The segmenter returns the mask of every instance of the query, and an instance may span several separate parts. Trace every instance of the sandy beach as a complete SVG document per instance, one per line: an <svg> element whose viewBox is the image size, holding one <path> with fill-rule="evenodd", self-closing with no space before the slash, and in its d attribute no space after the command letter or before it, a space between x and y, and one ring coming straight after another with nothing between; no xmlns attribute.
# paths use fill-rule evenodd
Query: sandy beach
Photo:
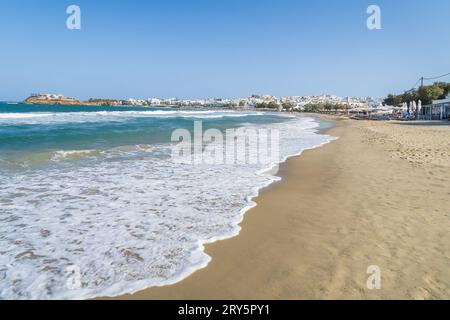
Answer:
<svg viewBox="0 0 450 320"><path fill-rule="evenodd" d="M283 164L280 174L284 179L262 191L256 201L258 205L246 214L241 233L238 237L208 245L206 251L212 258L212 262L183 281L171 286L151 288L135 294L117 297L121 299L450 299L450 123L429 123L359 122L339 119L334 127L327 132L339 139L321 148L307 151ZM382 283L380 290L367 290L367 268L371 265L380 266Z"/></svg>

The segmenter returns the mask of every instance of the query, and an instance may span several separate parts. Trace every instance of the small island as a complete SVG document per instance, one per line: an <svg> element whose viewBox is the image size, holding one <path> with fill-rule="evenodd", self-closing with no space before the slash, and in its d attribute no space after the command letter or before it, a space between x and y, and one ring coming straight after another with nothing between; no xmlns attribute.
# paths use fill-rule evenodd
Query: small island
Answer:
<svg viewBox="0 0 450 320"><path fill-rule="evenodd" d="M62 95L52 94L31 94L31 96L24 100L23 103L26 104L43 104L64 105L78 105L82 104L82 102L74 98L69 98Z"/></svg>
<svg viewBox="0 0 450 320"><path fill-rule="evenodd" d="M110 99L104 99L92 98L86 101L82 101L78 99L69 97L59 94L32 94L22 102L23 104L42 105L64 105L95 106L112 106L135 105L144 105L144 103L139 103L137 102L133 104L131 101L118 100Z"/></svg>

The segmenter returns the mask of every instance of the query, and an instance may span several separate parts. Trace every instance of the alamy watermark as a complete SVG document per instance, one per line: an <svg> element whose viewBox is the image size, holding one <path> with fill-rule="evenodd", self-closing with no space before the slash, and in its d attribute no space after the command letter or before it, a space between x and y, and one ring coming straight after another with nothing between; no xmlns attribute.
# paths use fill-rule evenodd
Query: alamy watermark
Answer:
<svg viewBox="0 0 450 320"><path fill-rule="evenodd" d="M366 25L369 30L382 30L381 10L380 5L373 4L368 6L366 12L369 16L366 21ZM81 8L77 5L73 4L67 7L66 12L69 16L67 17L66 24L67 29L72 30L81 30Z"/></svg>
<svg viewBox="0 0 450 320"><path fill-rule="evenodd" d="M381 288L381 271L380 267L375 265L372 265L367 268L367 274L369 274L366 285L367 285L367 289L372 290L380 290Z"/></svg>
<svg viewBox="0 0 450 320"><path fill-rule="evenodd" d="M81 30L81 9L79 6L75 5L71 5L67 7L66 12L69 16L66 21L66 25L67 29L72 30Z"/></svg>
<svg viewBox="0 0 450 320"><path fill-rule="evenodd" d="M367 13L369 16L366 23L368 29L371 30L381 30L382 28L381 15L381 10L380 6L376 5L370 5L367 9Z"/></svg>
<svg viewBox="0 0 450 320"><path fill-rule="evenodd" d="M381 9L379 5L373 4L368 6L366 12L369 16L366 21L367 29L372 30L382 30L381 19ZM77 5L73 4L67 7L66 12L69 16L67 17L66 24L67 29L72 30L81 30L81 8Z"/></svg>
<svg viewBox="0 0 450 320"><path fill-rule="evenodd" d="M276 167L280 161L280 134L279 130L271 128L243 128L227 129L223 131L215 128L211 128L203 131L203 125L202 121L195 121L193 133L186 129L177 129L172 133L171 140L176 143L172 148L172 162L179 164L187 164L198 165L202 164L211 165L259 165L263 166L272 165Z"/></svg>
<svg viewBox="0 0 450 320"><path fill-rule="evenodd" d="M366 21L366 25L369 30L382 30L381 10L380 5L373 4L368 6L366 12L369 16ZM66 24L67 29L72 30L81 30L81 8L77 5L73 4L67 7L66 12L69 16L67 17Z"/></svg>
<svg viewBox="0 0 450 320"><path fill-rule="evenodd" d="M77 290L82 288L81 274L81 270L79 266L75 265L71 265L71 266L66 267L65 272L66 270L66 278L67 276L66 287L70 290Z"/></svg>

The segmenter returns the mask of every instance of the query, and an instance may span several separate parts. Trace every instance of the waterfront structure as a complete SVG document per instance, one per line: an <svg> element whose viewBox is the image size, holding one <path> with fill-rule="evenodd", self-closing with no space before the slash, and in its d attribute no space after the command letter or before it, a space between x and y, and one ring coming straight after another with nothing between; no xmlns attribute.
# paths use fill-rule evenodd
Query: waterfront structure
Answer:
<svg viewBox="0 0 450 320"><path fill-rule="evenodd" d="M426 119L433 120L437 120L450 119L450 94L444 99L436 100L435 99L431 105L422 106L422 116Z"/></svg>

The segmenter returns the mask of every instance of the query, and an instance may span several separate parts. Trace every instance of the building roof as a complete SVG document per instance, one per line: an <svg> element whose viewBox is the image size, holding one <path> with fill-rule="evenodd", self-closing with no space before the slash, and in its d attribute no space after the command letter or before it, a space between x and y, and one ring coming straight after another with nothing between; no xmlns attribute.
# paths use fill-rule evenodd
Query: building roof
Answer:
<svg viewBox="0 0 450 320"><path fill-rule="evenodd" d="M444 99L439 100L435 100L434 99L433 104L443 104L450 103L450 94Z"/></svg>

